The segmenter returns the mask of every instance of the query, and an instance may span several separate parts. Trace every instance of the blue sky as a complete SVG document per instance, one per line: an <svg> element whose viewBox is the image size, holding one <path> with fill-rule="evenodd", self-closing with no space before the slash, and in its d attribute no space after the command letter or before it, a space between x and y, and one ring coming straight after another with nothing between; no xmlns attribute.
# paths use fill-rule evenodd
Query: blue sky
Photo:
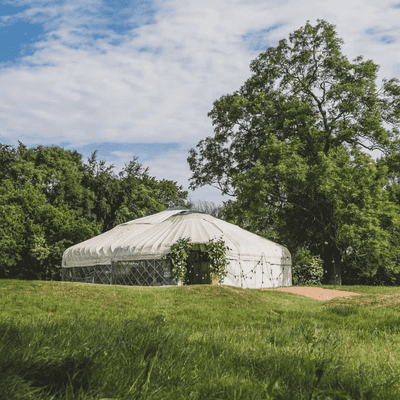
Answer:
<svg viewBox="0 0 400 400"><path fill-rule="evenodd" d="M400 77L400 5L399 1L354 0L344 1L278 0L218 0L175 0L153 1L101 0L48 1L44 0L0 0L0 143L17 145L19 140L28 146L55 145L78 150L86 158L98 149L98 158L114 164L117 172L135 156L157 179L172 179L187 188L191 173L186 161L188 150L207 136L213 135L213 127L207 115L216 99L239 88L250 75L249 64L258 54L310 20L313 25L319 17L335 25L339 36L345 40L343 51L351 61L360 54L380 65L378 85L382 78ZM225 199L216 188L204 187L191 193L192 199L203 199L219 204Z"/></svg>

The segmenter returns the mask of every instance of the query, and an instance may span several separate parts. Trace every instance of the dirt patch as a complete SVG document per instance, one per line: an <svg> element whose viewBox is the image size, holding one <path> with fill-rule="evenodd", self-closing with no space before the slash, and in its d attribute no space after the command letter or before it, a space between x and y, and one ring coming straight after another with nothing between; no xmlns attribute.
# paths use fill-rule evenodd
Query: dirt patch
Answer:
<svg viewBox="0 0 400 400"><path fill-rule="evenodd" d="M279 288L271 288L266 290L278 291L282 291L297 294L314 299L323 301L330 300L337 297L345 297L349 296L360 295L361 294L346 291L329 289L325 289L314 287L283 287Z"/></svg>

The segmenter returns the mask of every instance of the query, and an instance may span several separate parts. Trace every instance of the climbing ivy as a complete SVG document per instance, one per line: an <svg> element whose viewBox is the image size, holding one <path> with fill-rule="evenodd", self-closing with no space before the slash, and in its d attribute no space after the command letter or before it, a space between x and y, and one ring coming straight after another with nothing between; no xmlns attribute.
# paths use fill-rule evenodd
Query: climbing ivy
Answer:
<svg viewBox="0 0 400 400"><path fill-rule="evenodd" d="M226 246L224 241L222 237L217 240L212 239L207 243L205 244L206 252L211 263L210 268L210 273L217 275L219 278L219 283L222 283L223 279L227 274L226 269L228 262L226 258L226 251L231 249L227 246Z"/></svg>
<svg viewBox="0 0 400 400"><path fill-rule="evenodd" d="M172 268L172 278L175 283L182 281L184 281L187 271L186 262L191 250L192 246L190 242L190 238L181 238L176 242L170 246L170 251L164 258L170 261Z"/></svg>

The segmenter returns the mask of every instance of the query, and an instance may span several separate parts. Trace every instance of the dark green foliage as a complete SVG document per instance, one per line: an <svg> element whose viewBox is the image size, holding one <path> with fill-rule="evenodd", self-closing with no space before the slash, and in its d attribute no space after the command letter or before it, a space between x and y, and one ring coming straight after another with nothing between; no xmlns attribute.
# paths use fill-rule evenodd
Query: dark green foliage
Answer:
<svg viewBox="0 0 400 400"><path fill-rule="evenodd" d="M94 235L100 233L100 224L92 215L94 194L80 184L84 175L81 170L82 161L80 154L55 147L41 147L29 149L21 143L16 151L8 146L1 146L0 151L2 158L7 158L7 164L3 168L0 178L0 277L15 277L29 279L59 279L62 254L67 247Z"/></svg>
<svg viewBox="0 0 400 400"><path fill-rule="evenodd" d="M334 26L320 19L315 27L308 23L289 35L289 41L281 40L276 48L271 46L250 63L252 75L240 89L217 100L209 115L212 119L215 135L200 141L195 149L191 149L188 161L192 172L191 189L208 184L237 199L225 203L224 218L256 233L286 245L292 253L299 247L308 249L323 259L326 282L341 284L342 280L356 282L365 279L373 282L379 270L383 273L385 281L392 281L400 271L399 256L399 167L400 86L398 79L384 80L381 89L376 88L378 66L371 60L364 61L361 56L350 62L341 52L342 39L337 36ZM378 163L367 153L373 150L381 150L383 157Z"/></svg>
<svg viewBox="0 0 400 400"><path fill-rule="evenodd" d="M166 208L171 207L184 205L187 194L176 182L165 180L158 181L155 177L149 176L147 167L146 169L138 162L136 157L127 165L123 169L117 176L113 171L114 167L113 165L107 167L104 161L97 161L96 156L96 152L94 152L88 161L88 165L84 165L85 175L83 182L84 186L88 187L95 195L95 199L94 212L97 219L103 223L102 232L106 231L121 223L162 211Z"/></svg>
<svg viewBox="0 0 400 400"><path fill-rule="evenodd" d="M292 275L293 285L320 285L322 282L324 273L323 268L322 261L320 257L311 255L310 251L299 248L292 254Z"/></svg>
<svg viewBox="0 0 400 400"><path fill-rule="evenodd" d="M169 253L164 258L171 263L172 271L172 276L175 283L184 282L186 277L187 271L187 260L190 254L192 247L192 243L190 242L190 238L179 238L178 241L171 245Z"/></svg>
<svg viewBox="0 0 400 400"><path fill-rule="evenodd" d="M113 173L113 166L107 167L104 161L96 161L96 151L85 165L82 160L82 156L76 151L65 150L57 146L28 148L20 142L17 150L10 146L0 145L0 278L48 279L60 279L61 257L66 248L110 229L116 225L127 221L161 211L169 206L183 205L187 194L174 182L165 180L159 181L149 175L135 157L118 176Z"/></svg>
<svg viewBox="0 0 400 400"><path fill-rule="evenodd" d="M216 240L212 239L205 244L205 250L210 261L210 273L215 274L219 279L219 283L223 282L223 278L227 275L226 269L229 263L226 257L226 252L229 248L221 237Z"/></svg>

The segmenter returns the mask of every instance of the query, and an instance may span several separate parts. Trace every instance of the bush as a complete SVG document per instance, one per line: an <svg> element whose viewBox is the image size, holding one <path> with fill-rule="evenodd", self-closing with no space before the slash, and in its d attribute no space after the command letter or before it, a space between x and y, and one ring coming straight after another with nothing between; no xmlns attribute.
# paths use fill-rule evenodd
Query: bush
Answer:
<svg viewBox="0 0 400 400"><path fill-rule="evenodd" d="M323 262L319 255L315 256L311 254L309 250L298 248L292 255L292 275L293 285L307 285L312 284L321 285L324 273L323 266Z"/></svg>

